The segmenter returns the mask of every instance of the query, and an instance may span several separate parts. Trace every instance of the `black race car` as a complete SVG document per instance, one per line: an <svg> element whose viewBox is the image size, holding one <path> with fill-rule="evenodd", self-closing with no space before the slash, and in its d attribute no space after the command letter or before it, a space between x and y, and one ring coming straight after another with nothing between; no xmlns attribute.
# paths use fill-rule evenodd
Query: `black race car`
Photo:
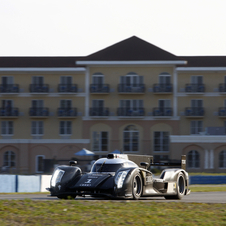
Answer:
<svg viewBox="0 0 226 226"><path fill-rule="evenodd" d="M181 199L184 195L188 195L190 193L189 186L189 174L185 171L186 163L186 156L182 156L181 162L177 163L167 162L153 162L153 157L151 156L119 154L108 154L106 158L101 158L94 163L89 173L82 173L81 169L77 167L75 161L70 161L70 166L63 165L56 168L52 176L50 183L50 188L46 188L50 192L51 196L56 196L61 199L74 198L77 196L93 196L91 197L100 196L113 198L134 199L138 199L141 197L162 196L168 199ZM164 169L159 177L155 177L150 170L151 166L174 167L180 167L178 168L170 168Z"/></svg>

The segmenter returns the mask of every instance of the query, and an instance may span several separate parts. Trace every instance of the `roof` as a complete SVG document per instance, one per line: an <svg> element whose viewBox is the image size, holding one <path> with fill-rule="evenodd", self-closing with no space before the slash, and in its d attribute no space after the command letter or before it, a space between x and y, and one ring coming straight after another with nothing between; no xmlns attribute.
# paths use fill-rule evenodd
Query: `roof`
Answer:
<svg viewBox="0 0 226 226"><path fill-rule="evenodd" d="M133 36L129 38L108 47L95 53L83 58L82 60L87 61L164 61L162 60L171 61L176 61L180 58L160 48L141 39L135 36Z"/></svg>
<svg viewBox="0 0 226 226"><path fill-rule="evenodd" d="M76 67L78 66L74 63L77 59L81 59L83 57L0 57L0 67L13 67L17 68L22 67L48 67Z"/></svg>
<svg viewBox="0 0 226 226"><path fill-rule="evenodd" d="M187 65L182 66L185 67L226 67L226 56L181 56L181 60L182 59L187 61Z"/></svg>
<svg viewBox="0 0 226 226"><path fill-rule="evenodd" d="M76 61L84 62L97 61L97 62L104 61L118 61L116 62L125 61L166 61L170 61L174 62L177 66L179 61L188 61L183 67L204 67L226 67L226 56L177 56L170 53L154 45L135 36L129 38L112 45L99 51L85 57L74 56L66 57L28 57L0 57L0 68L68 68L66 67L74 68L84 66L83 63L76 65Z"/></svg>

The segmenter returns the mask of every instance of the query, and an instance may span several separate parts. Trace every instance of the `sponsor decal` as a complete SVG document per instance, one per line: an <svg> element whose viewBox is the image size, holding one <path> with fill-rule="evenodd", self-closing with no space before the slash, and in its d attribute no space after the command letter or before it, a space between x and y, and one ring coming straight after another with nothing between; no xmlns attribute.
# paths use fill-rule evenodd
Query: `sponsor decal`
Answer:
<svg viewBox="0 0 226 226"><path fill-rule="evenodd" d="M146 183L152 183L152 176L146 176Z"/></svg>
<svg viewBox="0 0 226 226"><path fill-rule="evenodd" d="M91 181L93 180L88 178L86 182L83 184L81 184L78 186L87 187L91 186Z"/></svg>
<svg viewBox="0 0 226 226"><path fill-rule="evenodd" d="M78 186L87 187L91 186L91 184L81 184Z"/></svg>
<svg viewBox="0 0 226 226"><path fill-rule="evenodd" d="M84 183L91 183L92 179L86 179L88 180Z"/></svg>

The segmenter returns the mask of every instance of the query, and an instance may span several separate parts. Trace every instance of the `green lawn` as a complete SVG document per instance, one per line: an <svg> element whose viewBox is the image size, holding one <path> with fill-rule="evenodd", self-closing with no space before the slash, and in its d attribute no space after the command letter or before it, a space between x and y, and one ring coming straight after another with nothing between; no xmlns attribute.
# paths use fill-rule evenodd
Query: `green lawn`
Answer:
<svg viewBox="0 0 226 226"><path fill-rule="evenodd" d="M0 226L13 225L19 226L28 225L66 225L79 225L83 226L90 225L94 226L117 225L163 225L200 225L226 225L226 204L207 204L185 203L176 203L172 202L168 203L146 202L138 201L131 202L123 201L119 202L111 201L81 201L75 200L39 201L32 201L27 199L27 200L16 200L11 201L5 200L0 201Z"/></svg>

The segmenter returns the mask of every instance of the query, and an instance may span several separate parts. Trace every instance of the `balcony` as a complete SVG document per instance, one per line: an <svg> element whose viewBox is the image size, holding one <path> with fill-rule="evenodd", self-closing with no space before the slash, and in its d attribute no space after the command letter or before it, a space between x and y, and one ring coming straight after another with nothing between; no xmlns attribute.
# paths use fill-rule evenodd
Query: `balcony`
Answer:
<svg viewBox="0 0 226 226"><path fill-rule="evenodd" d="M48 93L49 91L49 85L47 84L30 84L30 92L33 93Z"/></svg>
<svg viewBox="0 0 226 226"><path fill-rule="evenodd" d="M156 117L163 117L161 116L166 117L171 117L173 113L172 108L167 107L163 108L165 107L162 107L158 108L154 108L153 111L153 116Z"/></svg>
<svg viewBox="0 0 226 226"><path fill-rule="evenodd" d="M19 115L19 109L17 108L13 108L9 107L11 108L0 108L0 117L3 118L17 118Z"/></svg>
<svg viewBox="0 0 226 226"><path fill-rule="evenodd" d="M203 107L189 107L185 108L185 116L188 117L193 117L191 118L196 117L198 118L203 117L205 112Z"/></svg>
<svg viewBox="0 0 226 226"><path fill-rule="evenodd" d="M145 116L145 112L144 108L118 108L117 110L117 114L118 116L129 117L141 117Z"/></svg>
<svg viewBox="0 0 226 226"><path fill-rule="evenodd" d="M47 108L37 108L33 107L29 109L29 116L32 117L42 117L44 118L49 116L49 109Z"/></svg>
<svg viewBox="0 0 226 226"><path fill-rule="evenodd" d="M109 108L105 108L101 107L99 108L90 108L89 115L95 117L95 116L104 117L109 116Z"/></svg>
<svg viewBox="0 0 226 226"><path fill-rule="evenodd" d="M166 93L166 94L174 92L173 91L173 85L171 84L154 84L153 87L153 92L156 94L161 94Z"/></svg>
<svg viewBox="0 0 226 226"><path fill-rule="evenodd" d="M219 92L222 93L226 93L226 83L223 83L219 84Z"/></svg>
<svg viewBox="0 0 226 226"><path fill-rule="evenodd" d="M59 108L58 107L57 112L58 117L62 117L60 118L64 117L68 118L73 117L77 117L77 108Z"/></svg>
<svg viewBox="0 0 226 226"><path fill-rule="evenodd" d="M75 84L59 84L58 87L58 92L61 93L77 93L77 85Z"/></svg>
<svg viewBox="0 0 226 226"><path fill-rule="evenodd" d="M145 91L145 85L143 84L119 84L118 87L118 92L121 93L128 93L126 94L130 93L143 94Z"/></svg>
<svg viewBox="0 0 226 226"><path fill-rule="evenodd" d="M13 94L15 93L19 93L19 85L15 84L0 84L0 93L3 94L8 93L6 94L10 93Z"/></svg>
<svg viewBox="0 0 226 226"><path fill-rule="evenodd" d="M91 84L90 87L90 93L95 94L95 93L100 94L109 93L110 89L109 85L107 84Z"/></svg>
<svg viewBox="0 0 226 226"><path fill-rule="evenodd" d="M186 84L185 87L185 92L188 93L201 93L201 94L205 92L205 85L203 84Z"/></svg>
<svg viewBox="0 0 226 226"><path fill-rule="evenodd" d="M218 116L222 118L226 118L226 107L220 107L218 110Z"/></svg>

